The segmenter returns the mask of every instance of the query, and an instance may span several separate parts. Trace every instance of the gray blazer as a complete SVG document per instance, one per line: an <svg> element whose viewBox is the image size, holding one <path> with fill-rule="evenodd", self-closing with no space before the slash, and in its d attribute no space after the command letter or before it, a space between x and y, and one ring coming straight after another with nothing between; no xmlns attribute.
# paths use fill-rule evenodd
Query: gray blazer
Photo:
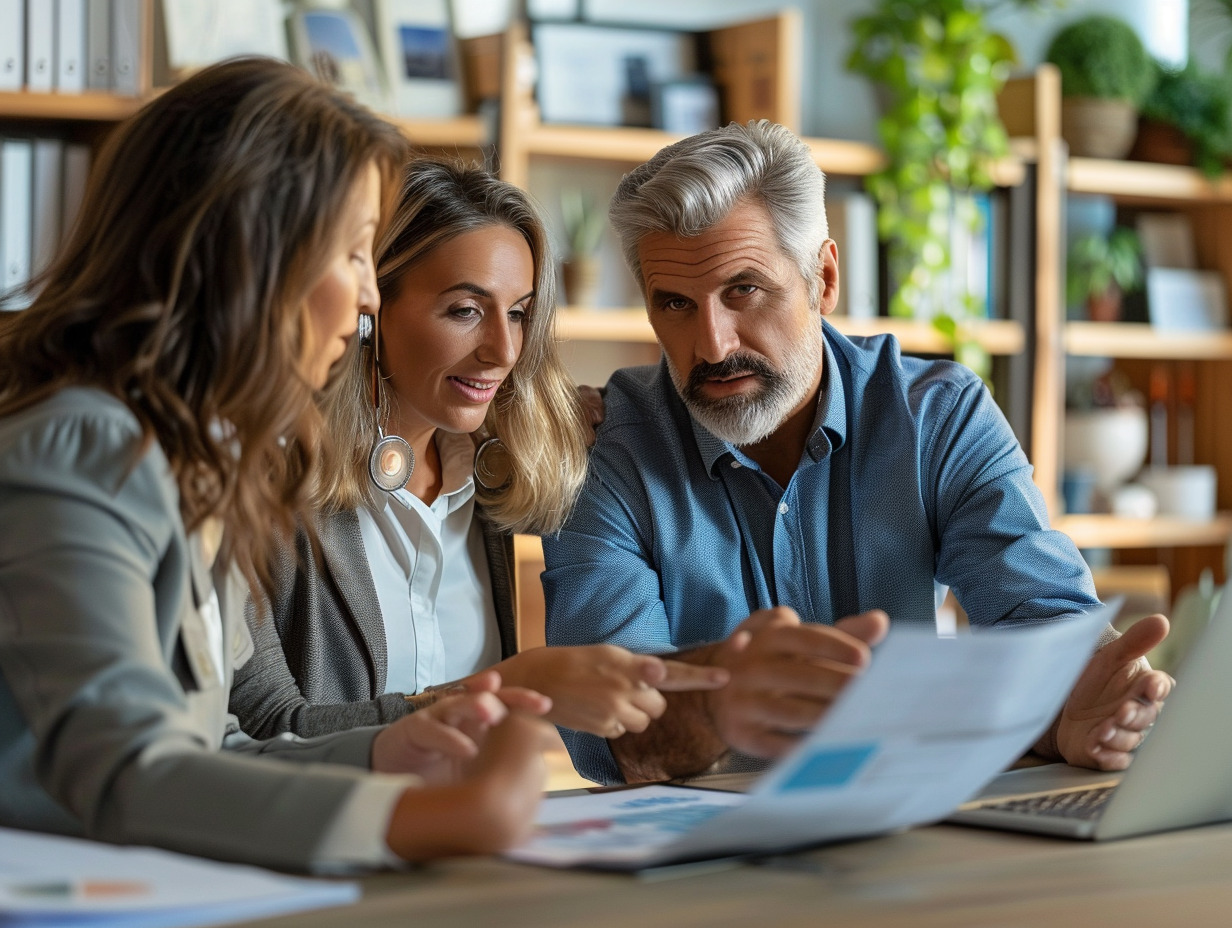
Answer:
<svg viewBox="0 0 1232 928"><path fill-rule="evenodd" d="M0 421L0 825L86 836L118 843L146 844L202 855L295 869L307 866L340 807L365 774L375 729L359 730L312 742L290 737L263 744L244 737L226 711L233 663L252 648L239 609L228 607L243 595L243 584L209 574L197 536L188 536L181 521L177 484L156 441L144 447L139 423L120 401L98 390L73 388ZM224 618L222 680L206 646L201 611L217 588ZM338 761L344 764L297 765L267 760L261 753L301 761Z"/></svg>
<svg viewBox="0 0 1232 928"><path fill-rule="evenodd" d="M356 513L350 510L322 518L317 526L323 559L319 564L313 557L306 532L297 533L294 550L283 551L274 568L275 598L263 619L258 619L251 601L247 610L255 655L237 670L229 702L244 731L255 737L271 737L287 731L303 736L322 735L358 726L386 723L412 711L402 693L385 693L387 664L385 628ZM500 635L502 658L517 652L512 574L512 536L496 531L477 509L483 532Z"/></svg>

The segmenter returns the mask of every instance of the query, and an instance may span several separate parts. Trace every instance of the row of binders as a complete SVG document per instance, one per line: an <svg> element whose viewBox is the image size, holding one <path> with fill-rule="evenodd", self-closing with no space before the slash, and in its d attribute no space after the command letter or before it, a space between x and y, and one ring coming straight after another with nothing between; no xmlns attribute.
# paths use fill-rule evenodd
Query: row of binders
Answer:
<svg viewBox="0 0 1232 928"><path fill-rule="evenodd" d="M72 226L83 198L90 164L90 150L88 145L65 142L59 138L0 137L0 291L4 295L3 306L7 309L19 309L29 304L29 297L7 298L45 268L55 254L64 236Z"/></svg>
<svg viewBox="0 0 1232 928"><path fill-rule="evenodd" d="M0 0L0 91L16 91L78 93L96 91L135 96L141 94L144 48L141 39L145 3L141 0Z"/></svg>

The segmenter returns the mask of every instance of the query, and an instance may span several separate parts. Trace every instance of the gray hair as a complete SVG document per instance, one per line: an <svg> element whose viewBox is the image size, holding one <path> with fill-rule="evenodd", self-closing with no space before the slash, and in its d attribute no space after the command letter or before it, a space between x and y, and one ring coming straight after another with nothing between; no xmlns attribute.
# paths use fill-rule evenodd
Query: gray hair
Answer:
<svg viewBox="0 0 1232 928"><path fill-rule="evenodd" d="M829 234L824 207L825 176L813 160L808 146L787 128L763 119L709 130L669 145L623 178L609 205L609 218L620 240L625 261L641 288L645 288L637 244L648 233L665 232L688 238L700 234L724 219L738 201L748 198L757 200L768 210L781 250L793 260L807 284L811 304L817 304L819 253Z"/></svg>

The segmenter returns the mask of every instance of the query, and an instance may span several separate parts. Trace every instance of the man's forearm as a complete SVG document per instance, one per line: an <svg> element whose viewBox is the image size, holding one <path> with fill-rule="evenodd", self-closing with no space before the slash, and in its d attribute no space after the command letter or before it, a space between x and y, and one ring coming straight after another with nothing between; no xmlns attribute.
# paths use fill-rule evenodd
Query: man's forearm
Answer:
<svg viewBox="0 0 1232 928"><path fill-rule="evenodd" d="M663 780L702 773L725 755L729 749L715 730L707 703L708 695L705 691L664 693L667 705L662 717L652 722L643 733L630 733L609 742L612 753L626 782L632 783ZM672 655L673 659L700 665L708 664L713 645Z"/></svg>

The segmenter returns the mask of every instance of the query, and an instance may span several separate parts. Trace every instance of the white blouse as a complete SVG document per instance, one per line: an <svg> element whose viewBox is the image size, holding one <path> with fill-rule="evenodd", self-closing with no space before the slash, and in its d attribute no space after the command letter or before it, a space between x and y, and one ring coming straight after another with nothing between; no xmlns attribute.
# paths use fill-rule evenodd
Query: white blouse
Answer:
<svg viewBox="0 0 1232 928"><path fill-rule="evenodd" d="M435 438L442 463L442 491L430 506L404 489L385 495L381 509L363 506L358 509L360 528L385 626L388 661L385 692L416 693L431 685L450 682L497 663L501 657L500 638L482 531L474 512L473 443L469 436L438 431Z"/></svg>

